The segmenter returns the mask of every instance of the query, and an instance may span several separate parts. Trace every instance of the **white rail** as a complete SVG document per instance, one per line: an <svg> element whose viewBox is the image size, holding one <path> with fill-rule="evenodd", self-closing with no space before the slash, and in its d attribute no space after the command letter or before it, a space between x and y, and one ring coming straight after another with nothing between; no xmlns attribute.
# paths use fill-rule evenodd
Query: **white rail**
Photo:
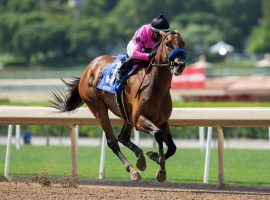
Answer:
<svg viewBox="0 0 270 200"><path fill-rule="evenodd" d="M270 108L174 108L169 123L172 126L180 126L213 127L217 130L218 152L218 186L224 185L223 156L223 144L224 142L222 128L223 126L230 127L270 127ZM72 175L77 175L77 141L75 125L94 125L99 124L92 114L85 108L78 109L76 112L66 113L60 113L51 108L41 107L14 107L0 106L0 124L15 125L19 124L36 125L68 125L70 128L71 137ZM124 122L116 116L110 113L110 117L112 124L119 125ZM8 163L5 171L5 175L8 176ZM100 177L104 177L104 175L101 171ZM6 149L10 148L9 141ZM104 165L103 160L100 164ZM10 153L6 156L10 157ZM104 156L105 152L103 152Z"/></svg>

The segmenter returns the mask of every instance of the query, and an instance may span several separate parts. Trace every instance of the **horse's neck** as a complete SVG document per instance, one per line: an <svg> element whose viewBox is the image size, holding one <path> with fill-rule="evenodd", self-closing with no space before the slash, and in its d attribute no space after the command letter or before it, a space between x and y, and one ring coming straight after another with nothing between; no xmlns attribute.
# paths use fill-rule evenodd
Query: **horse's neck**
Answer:
<svg viewBox="0 0 270 200"><path fill-rule="evenodd" d="M151 82L149 88L154 95L158 97L157 98L161 97L161 98L169 92L172 78L172 76L171 72L167 69L166 68L162 69L161 68L153 67L151 75Z"/></svg>

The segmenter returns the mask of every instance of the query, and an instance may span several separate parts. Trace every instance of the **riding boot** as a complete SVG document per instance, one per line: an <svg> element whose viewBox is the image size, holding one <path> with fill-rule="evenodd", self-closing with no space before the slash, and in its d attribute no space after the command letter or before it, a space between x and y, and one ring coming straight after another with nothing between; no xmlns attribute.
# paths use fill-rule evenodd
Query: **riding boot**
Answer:
<svg viewBox="0 0 270 200"><path fill-rule="evenodd" d="M115 74L114 74L116 78L117 79L121 81L122 81L126 73L127 73L134 63L134 59L130 57L130 59L129 57L126 61L125 60L122 64L115 72Z"/></svg>

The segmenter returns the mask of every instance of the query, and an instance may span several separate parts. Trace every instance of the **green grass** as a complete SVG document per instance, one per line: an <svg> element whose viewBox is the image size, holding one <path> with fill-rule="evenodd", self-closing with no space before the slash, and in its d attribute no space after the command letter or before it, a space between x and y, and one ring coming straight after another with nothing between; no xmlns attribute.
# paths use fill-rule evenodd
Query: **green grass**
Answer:
<svg viewBox="0 0 270 200"><path fill-rule="evenodd" d="M48 173L48 176L69 176L71 170L70 147L60 147L52 146L48 147L42 146L22 146L20 150L16 150L13 145L11 153L10 176L24 175L29 176L36 174ZM225 150L225 182L233 184L270 185L270 161L269 150ZM166 162L167 172L167 182L185 182L202 183L204 166L204 154L197 149L178 149L176 155ZM96 147L79 147L78 154L78 160L79 176L85 178L97 179L98 177L100 154L100 148ZM123 166L116 156L112 153L110 149L106 150L106 179L116 179L129 180L129 174L125 171ZM211 161L209 182L215 184L217 179L217 150L213 149L211 153ZM147 168L145 172L140 172L144 180L154 180L156 171L159 167L147 158ZM0 171L4 172L4 164L5 146L0 146ZM134 155L126 148L122 148L123 152L130 161L135 165L136 160ZM145 152L151 149L144 149Z"/></svg>

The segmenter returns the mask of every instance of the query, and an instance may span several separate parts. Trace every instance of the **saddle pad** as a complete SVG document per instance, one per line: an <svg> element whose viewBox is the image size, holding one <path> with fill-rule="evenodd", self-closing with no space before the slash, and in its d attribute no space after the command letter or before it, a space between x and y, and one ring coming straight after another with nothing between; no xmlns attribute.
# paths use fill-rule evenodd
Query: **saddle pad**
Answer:
<svg viewBox="0 0 270 200"><path fill-rule="evenodd" d="M126 58L126 56L124 55L119 54L114 61L107 66L103 72L101 77L96 87L101 90L102 90L115 94L115 93L119 93L123 90L124 86L124 81L119 81L119 80L115 78L114 73L116 69L120 67L122 63Z"/></svg>

